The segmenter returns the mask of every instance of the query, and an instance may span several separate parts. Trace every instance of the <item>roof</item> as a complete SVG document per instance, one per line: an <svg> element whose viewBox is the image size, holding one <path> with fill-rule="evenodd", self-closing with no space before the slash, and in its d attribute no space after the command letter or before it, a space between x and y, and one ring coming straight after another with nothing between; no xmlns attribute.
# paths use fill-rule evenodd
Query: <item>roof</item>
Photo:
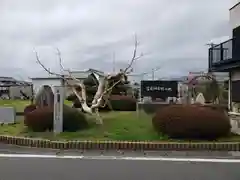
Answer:
<svg viewBox="0 0 240 180"><path fill-rule="evenodd" d="M35 80L59 80L63 78L58 77L34 77L30 79Z"/></svg>
<svg viewBox="0 0 240 180"><path fill-rule="evenodd" d="M102 71L97 70L95 69L91 69L91 68L87 71L93 72L101 76L104 76L104 72Z"/></svg>
<svg viewBox="0 0 240 180"><path fill-rule="evenodd" d="M88 77L90 73L91 72L81 71L71 71L71 75L75 77L75 78L84 79Z"/></svg>
<svg viewBox="0 0 240 180"><path fill-rule="evenodd" d="M78 79L86 79L92 72L97 79L98 79L98 76L104 76L104 72L94 69L91 69L91 68L87 70L77 70L71 71L72 76L73 76ZM36 80L55 80L62 79L62 78L57 76L51 75L43 77L33 77L29 79Z"/></svg>
<svg viewBox="0 0 240 180"><path fill-rule="evenodd" d="M54 76L51 76L47 77L35 77L29 78L32 80L59 80L63 79L60 77ZM75 78L80 79L85 79L82 77L76 77L75 75ZM72 79L70 78L66 78L65 76L65 79Z"/></svg>
<svg viewBox="0 0 240 180"><path fill-rule="evenodd" d="M0 81L12 81L16 82L17 80L12 77L10 77L0 76Z"/></svg>
<svg viewBox="0 0 240 180"><path fill-rule="evenodd" d="M240 5L240 0L239 2L234 5L234 6L229 9L230 11L239 5Z"/></svg>
<svg viewBox="0 0 240 180"><path fill-rule="evenodd" d="M73 73L84 73L82 74L89 73L95 73L101 76L104 76L104 72L102 71L90 68L87 70L75 70L70 72Z"/></svg>
<svg viewBox="0 0 240 180"><path fill-rule="evenodd" d="M16 78L11 77L7 77L1 76L0 79L0 85L2 86L6 85L7 86L12 86L25 85L29 85L32 83L24 81L15 79Z"/></svg>

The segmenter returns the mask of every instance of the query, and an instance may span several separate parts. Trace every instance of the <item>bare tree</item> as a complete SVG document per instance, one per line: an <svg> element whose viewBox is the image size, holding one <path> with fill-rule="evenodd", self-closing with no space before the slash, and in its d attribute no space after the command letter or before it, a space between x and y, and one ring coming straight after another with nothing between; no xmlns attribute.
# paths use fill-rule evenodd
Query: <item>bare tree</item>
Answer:
<svg viewBox="0 0 240 180"><path fill-rule="evenodd" d="M60 50L57 48L58 55L60 66L62 70L63 74L61 73L56 73L49 70L51 69L46 68L40 60L37 51L35 51L37 63L47 72L51 75L54 75L61 78L66 82L66 86L70 87L70 88L74 94L75 94L82 106L83 111L96 117L96 123L101 125L103 122L101 117L99 113L99 107L104 106L108 104L108 100L110 95L113 88L114 87L121 82L127 81L126 80L126 76L132 72L133 71L132 66L135 61L143 56L143 54L137 55L137 51L138 47L139 44L137 40L137 36L135 34L135 41L133 55L128 65L125 69L121 69L117 74L107 75L104 76L99 78L98 88L90 106L87 103L87 98L85 86L83 82L73 76L70 70L64 68L62 64L62 60ZM110 85L110 81L114 80L112 79L118 79L116 82ZM104 99L104 104L103 102Z"/></svg>

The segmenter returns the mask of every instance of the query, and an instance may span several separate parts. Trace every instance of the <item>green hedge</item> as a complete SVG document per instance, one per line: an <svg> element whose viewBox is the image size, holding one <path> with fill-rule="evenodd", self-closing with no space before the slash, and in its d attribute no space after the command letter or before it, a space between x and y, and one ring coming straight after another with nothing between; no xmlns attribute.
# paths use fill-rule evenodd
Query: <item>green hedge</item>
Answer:
<svg viewBox="0 0 240 180"><path fill-rule="evenodd" d="M119 111L136 111L136 105L137 101L134 97L130 96L120 95L111 95L109 100L112 106L112 110ZM76 97L75 95L71 95L66 99L73 101L73 107L76 108L81 108L81 105L79 101ZM111 109L106 105L104 108L100 107L99 110L102 111L110 111ZM89 102L87 103L92 103L90 102ZM90 99L92 99L91 97Z"/></svg>
<svg viewBox="0 0 240 180"><path fill-rule="evenodd" d="M51 107L44 107L42 108L38 108L31 112L25 114L24 119L24 123L27 127L33 131L37 132L50 131L53 129L53 108ZM86 119L85 115L77 110L67 106L68 105L64 105L63 110L63 130L73 132L79 130L84 129L88 127L88 123Z"/></svg>
<svg viewBox="0 0 240 180"><path fill-rule="evenodd" d="M170 105L166 107L159 110L155 115L152 120L153 126L157 132L167 135L172 138L183 139L181 138L188 139L205 139L210 140L218 138L222 136L225 136L229 134L231 128L230 121L228 117L224 112L224 111L214 107L208 107L200 105Z"/></svg>
<svg viewBox="0 0 240 180"><path fill-rule="evenodd" d="M29 104L31 105L27 105L24 109L24 115L26 115L28 113L33 111L37 108L35 104Z"/></svg>
<svg viewBox="0 0 240 180"><path fill-rule="evenodd" d="M130 96L113 95L110 98L110 102L112 106L113 110L118 111L136 111L136 106L137 100L134 98Z"/></svg>

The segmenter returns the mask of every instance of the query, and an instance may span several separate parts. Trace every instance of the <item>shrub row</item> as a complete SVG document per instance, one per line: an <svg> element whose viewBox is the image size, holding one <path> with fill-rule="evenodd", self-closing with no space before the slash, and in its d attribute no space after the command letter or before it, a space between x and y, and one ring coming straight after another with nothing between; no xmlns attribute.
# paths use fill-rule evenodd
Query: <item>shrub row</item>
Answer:
<svg viewBox="0 0 240 180"><path fill-rule="evenodd" d="M25 108L24 113L24 124L31 130L35 132L39 132L50 131L53 129L53 107L50 107L34 108L34 105L30 105ZM72 132L79 130L84 129L88 127L88 123L84 114L75 109L72 108L64 104L63 109L63 131L67 131Z"/></svg>
<svg viewBox="0 0 240 180"><path fill-rule="evenodd" d="M162 107L157 111L152 119L152 123L154 128L158 133L166 135L171 138L192 140L193 139L198 139L213 140L230 134L231 127L229 118L225 112L225 108L217 105L208 105L195 104L191 105L169 105L165 107ZM49 130L50 132L53 128L53 108L50 107L38 108L37 109L35 105L31 105L26 107L24 111L25 115L24 123L27 127L33 131L41 132ZM64 105L63 114L63 127L64 131L75 131L87 128L88 127L88 123L84 114L73 108ZM125 100L134 104L136 102L128 97L123 97L115 96L110 99L113 101ZM121 104L122 107L127 106L127 104Z"/></svg>
<svg viewBox="0 0 240 180"><path fill-rule="evenodd" d="M134 97L130 96L115 95L111 95L109 100L112 107L112 110L117 111L136 111L136 105L137 101ZM81 104L80 103L76 97L75 95L71 95L67 97L67 101L68 100L73 102L73 107L76 108L81 108ZM109 111L110 109L110 107L106 106L104 108L100 108L100 111Z"/></svg>
<svg viewBox="0 0 240 180"><path fill-rule="evenodd" d="M112 95L110 98L110 102L112 106L112 109L116 111L136 111L136 106L137 100L131 96L126 96L116 95Z"/></svg>
<svg viewBox="0 0 240 180"><path fill-rule="evenodd" d="M158 133L162 133L169 136L170 138L185 139L205 139L209 140L216 139L223 136L229 135L231 127L229 118L226 114L223 109L215 106L205 106L196 104L194 105L170 105L158 110L152 120L153 127Z"/></svg>

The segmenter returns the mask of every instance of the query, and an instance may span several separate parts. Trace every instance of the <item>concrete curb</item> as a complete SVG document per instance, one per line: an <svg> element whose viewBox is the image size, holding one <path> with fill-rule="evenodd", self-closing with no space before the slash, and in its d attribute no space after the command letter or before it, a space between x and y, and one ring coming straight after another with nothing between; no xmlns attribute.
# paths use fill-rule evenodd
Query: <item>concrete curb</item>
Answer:
<svg viewBox="0 0 240 180"><path fill-rule="evenodd" d="M163 142L140 142L134 141L130 142L122 141L54 141L42 139L35 139L31 138L19 137L0 135L0 142L2 143L21 146L34 147L39 148L62 149L88 150L156 150L161 151L161 150L184 151L240 151L240 142L213 142L193 143Z"/></svg>

